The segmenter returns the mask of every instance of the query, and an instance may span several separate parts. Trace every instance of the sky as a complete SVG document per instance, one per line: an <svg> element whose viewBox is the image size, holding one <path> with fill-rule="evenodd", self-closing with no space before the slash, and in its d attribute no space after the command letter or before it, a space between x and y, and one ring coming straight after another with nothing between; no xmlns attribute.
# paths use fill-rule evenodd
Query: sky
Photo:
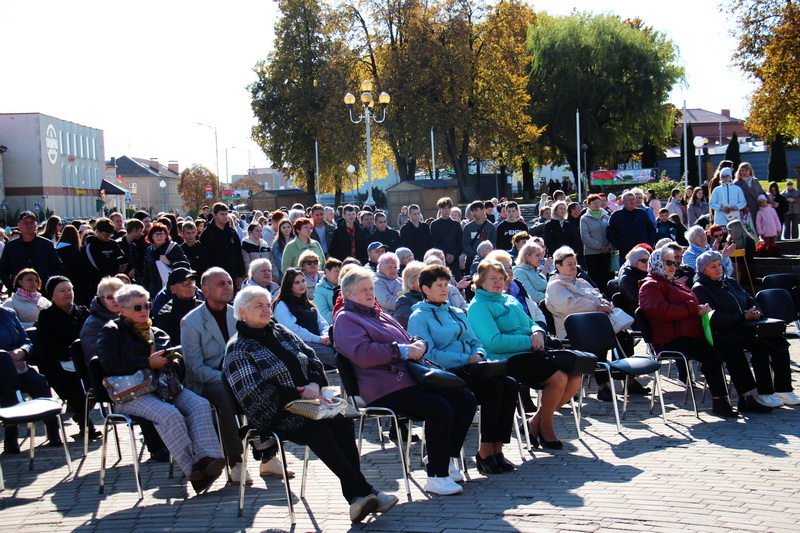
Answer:
<svg viewBox="0 0 800 533"><path fill-rule="evenodd" d="M216 171L215 130L218 145L220 175L245 174L248 167L266 167L270 163L249 136L254 123L247 86L255 80L254 65L271 51L279 12L274 0L228 0L220 4L181 0L122 2L103 0L58 1L0 0L0 113L38 112L103 130L106 158L125 155L168 162L176 159L182 168L198 162ZM680 52L679 62L686 70L686 84L674 88L670 101L679 107L702 108L716 112L728 108L735 118L747 117L747 97L754 87L730 62L737 41L728 33L733 23L718 10L716 1L674 0L668 3L621 0L534 0L533 9L563 16L573 10L614 13L624 18L640 17L648 25L672 38ZM353 92L358 88L343 88L342 93Z"/></svg>

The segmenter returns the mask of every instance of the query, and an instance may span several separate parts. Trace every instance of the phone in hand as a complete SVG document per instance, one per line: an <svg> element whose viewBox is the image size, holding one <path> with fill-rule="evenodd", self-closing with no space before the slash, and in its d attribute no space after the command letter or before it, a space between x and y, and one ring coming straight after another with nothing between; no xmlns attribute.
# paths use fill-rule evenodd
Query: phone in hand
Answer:
<svg viewBox="0 0 800 533"><path fill-rule="evenodd" d="M175 360L182 357L180 350L182 349L182 345L176 345L178 346L173 346L165 349L163 357L171 361Z"/></svg>

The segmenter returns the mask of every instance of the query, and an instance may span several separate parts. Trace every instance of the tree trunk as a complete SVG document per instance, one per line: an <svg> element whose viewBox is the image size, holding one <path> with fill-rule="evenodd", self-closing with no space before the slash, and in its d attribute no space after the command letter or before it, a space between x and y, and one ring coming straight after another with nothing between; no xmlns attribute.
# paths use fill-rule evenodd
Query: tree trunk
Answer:
<svg viewBox="0 0 800 533"><path fill-rule="evenodd" d="M462 200L470 202L476 199L477 195L475 189L468 176L468 159L467 155L468 145L468 137L461 142L461 146L457 148L457 143L454 130L451 129L446 132L445 139L445 144L448 155L455 172L458 185L462 195Z"/></svg>
<svg viewBox="0 0 800 533"><path fill-rule="evenodd" d="M306 190L308 193L308 206L313 206L316 202L316 175L314 169L308 169L306 173Z"/></svg>
<svg viewBox="0 0 800 533"><path fill-rule="evenodd" d="M522 162L522 186L524 198L524 201L529 202L533 199L536 193L534 188L533 175L530 161L526 160Z"/></svg>
<svg viewBox="0 0 800 533"><path fill-rule="evenodd" d="M338 180L335 186L334 203L334 210L337 206L342 205L343 195L341 184Z"/></svg>

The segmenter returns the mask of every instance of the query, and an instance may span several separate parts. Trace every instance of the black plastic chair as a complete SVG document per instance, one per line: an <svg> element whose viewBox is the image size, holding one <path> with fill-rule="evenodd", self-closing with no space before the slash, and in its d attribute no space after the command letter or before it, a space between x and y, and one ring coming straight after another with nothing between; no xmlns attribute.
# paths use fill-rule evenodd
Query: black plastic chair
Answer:
<svg viewBox="0 0 800 533"><path fill-rule="evenodd" d="M223 376L221 381L224 389L236 411L238 424L240 428L240 435L242 435L242 446L245 451L242 455L243 460L242 465L243 470L247 472L248 446L256 440L271 436L275 441L281 457L284 483L291 524L296 525L294 508L288 473L284 442L276 432L271 432L267 435L248 425L245 412L235 395L227 379ZM246 480L246 476L240 476L238 511L237 516L242 516L243 511ZM301 498L304 498L306 479L309 457L309 447L305 445L301 490Z"/></svg>
<svg viewBox="0 0 800 533"><path fill-rule="evenodd" d="M619 278L608 280L606 288L606 294L610 297L620 292Z"/></svg>
<svg viewBox="0 0 800 533"><path fill-rule="evenodd" d="M800 324L792 296L788 290L781 288L773 288L759 291L756 296L756 300L765 317L783 320L788 324L794 322L800 332Z"/></svg>
<svg viewBox="0 0 800 533"><path fill-rule="evenodd" d="M628 384L627 377L653 373L655 390L652 394L658 393L661 398L661 391L659 375L660 363L648 357L638 356L627 356L619 344L608 316L604 313L598 312L573 313L565 319L565 328L570 339L571 348L594 353L601 353L610 351L617 356L609 362L598 361L597 366L608 373L612 396L612 400L618 432L622 432L614 382L614 378L623 379L624 384L623 395L623 409L622 418L626 415L628 399ZM581 389L581 400L582 402L583 389Z"/></svg>
<svg viewBox="0 0 800 533"><path fill-rule="evenodd" d="M15 392L18 403L8 407L0 408L0 422L16 424L28 424L30 441L29 462L29 469L33 471L35 454L35 423L53 417L57 419L66 461L70 475L73 471L70 454L68 449L66 436L61 418L63 407L59 400L52 398L38 398L25 401L22 396L20 379L11 355L3 352L0 356L0 395ZM0 490L4 490L4 484L1 467L0 470Z"/></svg>
<svg viewBox="0 0 800 533"><path fill-rule="evenodd" d="M790 291L791 289L800 285L800 281L796 275L792 273L777 273L775 274L770 274L764 277L762 281L762 289L770 289L781 288Z"/></svg>
<svg viewBox="0 0 800 533"><path fill-rule="evenodd" d="M139 418L113 412L113 402L109 396L103 384L104 373L99 360L96 356L89 361L88 372L94 396L104 420L103 431L101 463L99 482L99 493L104 494L108 436L109 428L113 427L115 434L118 454L121 459L120 440L115 428L119 424L125 424L129 432L131 450L138 495L140 500L144 498L141 480L140 467L133 427L140 422ZM169 478L173 478L174 472L174 463L172 455L170 454Z"/></svg>
<svg viewBox="0 0 800 533"><path fill-rule="evenodd" d="M663 360L683 362L686 372L687 380L686 385L686 396L690 395L695 414L699 419L699 414L694 394L694 389L693 385L694 379L692 370L687 357L682 352L667 350L657 351L653 345L652 336L652 331L649 321L644 313L641 309L637 308L634 315L644 341L648 351L653 358L660 363ZM663 394L660 393L662 417L666 424L666 413L663 398ZM654 396L651 400L651 414L653 407Z"/></svg>
<svg viewBox="0 0 800 533"><path fill-rule="evenodd" d="M557 331L553 314L551 312L547 307L545 303L545 300L541 300L538 305L546 320L548 333L553 337L557 337ZM564 342L569 342L565 339L560 339Z"/></svg>

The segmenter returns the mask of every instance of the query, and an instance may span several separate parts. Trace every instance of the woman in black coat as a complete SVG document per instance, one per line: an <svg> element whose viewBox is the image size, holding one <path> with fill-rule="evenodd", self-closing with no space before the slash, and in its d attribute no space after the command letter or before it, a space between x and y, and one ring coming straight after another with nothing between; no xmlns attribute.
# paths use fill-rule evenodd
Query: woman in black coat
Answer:
<svg viewBox="0 0 800 533"><path fill-rule="evenodd" d="M620 269L619 278L619 288L621 295L621 300L618 306L631 316L635 316L635 311L638 306L638 300L640 283L645 279L648 273L648 262L650 257L650 253L647 249L640 247L636 247L630 251L626 257L626 261Z"/></svg>
<svg viewBox="0 0 800 533"><path fill-rule="evenodd" d="M146 250L145 256L144 285L148 290L152 299L165 286L168 273L162 276L161 270L169 271L176 262L188 262L182 248L170 238L168 228L163 224L156 222L151 227L145 240L149 245Z"/></svg>
<svg viewBox="0 0 800 533"><path fill-rule="evenodd" d="M552 256L555 251L563 246L567 246L574 249L572 234L567 215L567 203L560 201L553 204L552 209L552 219L544 225L544 240L548 256Z"/></svg>
<svg viewBox="0 0 800 533"><path fill-rule="evenodd" d="M45 375L49 384L56 392L60 398L67 401L69 410L74 413L73 419L79 426L81 430L77 437L82 437L86 412L83 389L76 371L70 350L70 346L79 336L84 323L89 315L88 308L74 304L73 285L68 278L61 276L50 277L45 286L45 295L52 301L52 305L40 312L37 324L40 350L37 350L37 362L40 369ZM88 430L88 437L93 440L100 436L89 419Z"/></svg>

